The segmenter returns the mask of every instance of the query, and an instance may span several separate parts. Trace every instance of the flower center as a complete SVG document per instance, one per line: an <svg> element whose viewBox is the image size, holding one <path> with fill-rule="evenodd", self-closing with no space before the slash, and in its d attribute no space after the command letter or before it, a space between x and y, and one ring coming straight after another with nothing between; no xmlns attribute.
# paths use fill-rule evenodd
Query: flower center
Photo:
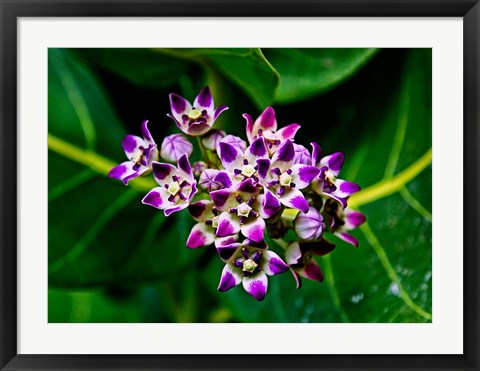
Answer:
<svg viewBox="0 0 480 371"><path fill-rule="evenodd" d="M195 120L201 117L202 116L202 112L199 110L195 108L192 108L188 113L188 118L191 120Z"/></svg>
<svg viewBox="0 0 480 371"><path fill-rule="evenodd" d="M237 208L237 212L238 216L242 216L247 217L249 216L250 212L252 209L248 204L244 202L245 203L240 204Z"/></svg>
<svg viewBox="0 0 480 371"><path fill-rule="evenodd" d="M252 258L250 258L243 261L243 269L241 269L245 272L253 273L258 265Z"/></svg>
<svg viewBox="0 0 480 371"><path fill-rule="evenodd" d="M332 183L334 183L336 181L336 177L334 173L329 169L325 172L325 177Z"/></svg>
<svg viewBox="0 0 480 371"><path fill-rule="evenodd" d="M174 182L169 183L167 188L168 192L169 193L173 196L177 195L180 192L181 188L180 183L179 185L178 181L174 181Z"/></svg>
<svg viewBox="0 0 480 371"><path fill-rule="evenodd" d="M281 187L282 186L290 186L292 179L292 177L286 172L284 172L279 178Z"/></svg>
<svg viewBox="0 0 480 371"><path fill-rule="evenodd" d="M217 216L211 219L212 221L212 227L216 229L217 227L218 229L218 223L219 217Z"/></svg>
<svg viewBox="0 0 480 371"><path fill-rule="evenodd" d="M144 156L144 152L142 148L137 148L134 152L132 157L131 159L136 165L140 165L141 162Z"/></svg>
<svg viewBox="0 0 480 371"><path fill-rule="evenodd" d="M242 166L242 170L241 174L247 177L252 177L250 176L254 175L255 171L254 167L250 164L247 164Z"/></svg>

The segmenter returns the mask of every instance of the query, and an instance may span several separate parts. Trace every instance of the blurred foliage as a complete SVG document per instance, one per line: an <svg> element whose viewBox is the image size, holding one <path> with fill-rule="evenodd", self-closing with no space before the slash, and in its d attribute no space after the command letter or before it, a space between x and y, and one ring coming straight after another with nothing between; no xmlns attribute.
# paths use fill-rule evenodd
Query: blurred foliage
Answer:
<svg viewBox="0 0 480 371"><path fill-rule="evenodd" d="M431 322L432 247L431 106L431 49L49 49L49 322ZM125 160L120 143L126 133L140 135L140 122L147 118L158 145L166 134L178 132L166 115L169 110L168 93L175 92L192 100L200 88L208 84L211 88L217 105L225 104L230 107L214 125L245 138L245 123L240 114L247 112L256 117L268 105L274 105L280 127L292 122L303 125L295 140L307 146L310 141L318 141L326 154L341 150L347 156L341 177L359 183L364 190L351 199L351 205L367 214L367 223L354 233L361 243L358 250L335 238L336 248L330 255L317 259L325 274L324 283L306 281L299 291L289 273L271 278L266 300L258 303L239 287L222 294L216 291L223 264L212 247L189 250L184 245L193 222L186 211L165 218L162 212L141 204L140 200L155 184L150 178L134 179L129 187L106 177L110 168ZM280 251L280 247L272 243L271 248Z"/></svg>

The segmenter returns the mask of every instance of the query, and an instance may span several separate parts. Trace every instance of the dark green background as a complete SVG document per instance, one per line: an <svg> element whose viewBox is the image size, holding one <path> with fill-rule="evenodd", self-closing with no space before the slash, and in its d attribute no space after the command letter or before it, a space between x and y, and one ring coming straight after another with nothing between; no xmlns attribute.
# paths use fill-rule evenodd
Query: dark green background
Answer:
<svg viewBox="0 0 480 371"><path fill-rule="evenodd" d="M431 165L390 192L376 192L379 181L390 187L398 176L422 159L431 148L431 49L49 49L49 307L48 322L430 322L432 311ZM140 200L154 184L151 178L133 181L129 187L106 177L109 167L126 160L120 144L125 133L140 135L140 124L146 118L159 145L164 135L179 131L166 115L169 111L168 93L175 92L192 101L205 84L211 87L216 104L230 106L214 126L245 138L245 122L241 114L247 112L255 118L268 105L274 105L280 127L295 122L303 125L295 140L308 147L311 141L319 142L326 154L341 150L347 158L340 177L359 183L372 197L366 202L358 202L359 209L367 215L367 224L352 233L361 241L358 249L329 236L338 246L330 255L317 259L325 274L325 282L319 283L305 280L302 289L297 291L290 272L270 279L267 298L259 304L239 287L222 294L216 290L223 265L212 246L191 251L184 246L193 221L185 211L165 218L162 212L141 204Z"/></svg>

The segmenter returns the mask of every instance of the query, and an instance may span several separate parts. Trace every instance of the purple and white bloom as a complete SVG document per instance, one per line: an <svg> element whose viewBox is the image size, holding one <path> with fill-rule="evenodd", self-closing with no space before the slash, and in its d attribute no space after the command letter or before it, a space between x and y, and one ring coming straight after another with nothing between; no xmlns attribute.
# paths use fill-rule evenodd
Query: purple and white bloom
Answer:
<svg viewBox="0 0 480 371"><path fill-rule="evenodd" d="M338 176L344 161L344 156L342 152L337 152L331 155L321 158L321 149L319 145L315 143L311 143L313 148L312 155L312 164L321 170L317 180L312 181L312 190L318 194L321 195L332 198L341 203L344 208L347 206L347 200L349 196L361 190L359 184L336 178Z"/></svg>
<svg viewBox="0 0 480 371"><path fill-rule="evenodd" d="M221 141L221 142L230 144L231 145L236 148L241 152L245 152L246 148L247 148L247 144L244 140L239 137L232 135L226 135ZM218 145L217 147L217 152L219 152Z"/></svg>
<svg viewBox="0 0 480 371"><path fill-rule="evenodd" d="M221 183L226 188L230 188L247 179L253 179L255 184L259 183L257 159L268 160L268 152L263 138L259 137L253 141L251 145L244 151L228 143L221 141L218 146L218 154L225 170L219 172L215 179L216 181Z"/></svg>
<svg viewBox="0 0 480 371"><path fill-rule="evenodd" d="M218 288L219 291L224 292L242 283L245 291L257 300L261 301L265 298L268 286L268 275L272 276L278 274L283 273L289 270L289 266L275 253L266 248L256 248L248 239L241 243L236 243L231 245L235 249L233 254L228 260L223 270Z"/></svg>
<svg viewBox="0 0 480 371"><path fill-rule="evenodd" d="M171 112L168 116L173 119L178 128L187 135L196 136L202 135L209 131L218 117L224 110L229 108L225 106L220 106L215 109L214 106L214 101L208 86L201 90L195 99L193 105L183 97L173 93L169 95L170 100Z"/></svg>
<svg viewBox="0 0 480 371"><path fill-rule="evenodd" d="M325 224L323 216L315 209L311 206L309 210L306 214L300 212L296 217L294 223L294 228L296 233L301 240L317 240L321 237L323 232L325 228Z"/></svg>
<svg viewBox="0 0 480 371"><path fill-rule="evenodd" d="M324 239L323 240L308 243L304 242L294 242L290 244L285 251L285 257L286 261L292 269L293 274L297 284L297 289L301 288L301 281L300 276L315 281L322 282L324 277L321 269L317 262L315 261L314 256L322 256L327 254L334 250L335 245Z"/></svg>
<svg viewBox="0 0 480 371"><path fill-rule="evenodd" d="M117 166L111 169L108 175L109 177L121 180L126 186L129 180L139 176L143 174L151 168L152 161L158 161L158 150L155 142L148 129L148 119L142 123L142 129L143 139L137 136L131 135L127 135L122 142L122 146L129 161L124 162Z"/></svg>
<svg viewBox="0 0 480 371"><path fill-rule="evenodd" d="M284 205L288 207L298 209L307 214L309 209L309 205L303 194L300 190L305 188L319 175L320 170L313 166L298 164L294 164L295 160L295 152L293 144L288 138L278 149L273 156L271 160L267 159L257 160L259 182Z"/></svg>
<svg viewBox="0 0 480 371"><path fill-rule="evenodd" d="M226 134L225 131L221 130L213 129L208 132L201 140L204 147L210 150L215 151L216 151L217 146L220 141L225 138Z"/></svg>
<svg viewBox="0 0 480 371"><path fill-rule="evenodd" d="M246 113L242 115L247 120L246 132L249 142L251 143L259 136L264 137L266 142L269 153L272 154L278 149L278 146L288 139L293 139L300 126L297 124L291 124L284 127L277 131L277 122L274 109L269 105L254 122L251 116Z"/></svg>
<svg viewBox="0 0 480 371"><path fill-rule="evenodd" d="M272 216L281 209L281 205L276 198L269 194L259 195L260 189L255 185L253 180L250 178L239 183L234 188L226 188L211 192L210 196L217 210L221 212L218 222L218 226L215 235L218 237L224 237L236 234L240 232L250 240L257 242L263 241L265 229L265 220Z"/></svg>
<svg viewBox="0 0 480 371"><path fill-rule="evenodd" d="M332 233L336 236L348 243L356 247L360 246L358 240L348 232L357 228L365 222L366 218L364 214L358 211L347 208L343 209L338 203L332 200L327 200L324 207Z"/></svg>
<svg viewBox="0 0 480 371"><path fill-rule="evenodd" d="M164 210L165 217L175 212L184 209L188 206L197 191L196 182L187 155L183 154L178 161L178 168L170 164L155 162L152 163L152 168L155 180L160 186L153 189L143 198L142 203Z"/></svg>
<svg viewBox="0 0 480 371"><path fill-rule="evenodd" d="M187 138L181 134L175 134L165 137L161 146L160 156L165 160L176 164L183 154L186 154L188 158L193 152L193 146Z"/></svg>

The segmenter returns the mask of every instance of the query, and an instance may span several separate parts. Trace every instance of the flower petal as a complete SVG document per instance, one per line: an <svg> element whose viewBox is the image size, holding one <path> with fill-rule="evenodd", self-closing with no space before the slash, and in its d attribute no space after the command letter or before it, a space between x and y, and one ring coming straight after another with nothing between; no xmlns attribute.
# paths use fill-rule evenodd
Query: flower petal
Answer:
<svg viewBox="0 0 480 371"><path fill-rule="evenodd" d="M267 158L263 158L265 159L258 159L256 162L258 167L257 172L261 184L264 184L267 178L271 163L269 159Z"/></svg>
<svg viewBox="0 0 480 371"><path fill-rule="evenodd" d="M336 190L332 193L334 193L336 197L344 198L348 197L354 193L358 192L361 188L358 184L340 179L337 179L335 182Z"/></svg>
<svg viewBox="0 0 480 371"><path fill-rule="evenodd" d="M127 157L130 161L134 157L135 151L140 147L147 148L149 144L144 141L145 140L137 136L131 135L126 135L122 141L122 146Z"/></svg>
<svg viewBox="0 0 480 371"><path fill-rule="evenodd" d="M343 153L339 152L335 152L337 153L332 154L321 159L320 163L320 167L327 166L332 172L336 176L338 175L344 162L344 157Z"/></svg>
<svg viewBox="0 0 480 371"><path fill-rule="evenodd" d="M298 124L291 124L282 128L277 131L277 137L279 137L282 142L288 139L293 139L296 134L296 132L302 127Z"/></svg>
<svg viewBox="0 0 480 371"><path fill-rule="evenodd" d="M181 176L185 179L191 183L195 182L192 169L190 164L188 158L187 154L184 154L179 158L178 163L178 171Z"/></svg>
<svg viewBox="0 0 480 371"><path fill-rule="evenodd" d="M278 274L283 273L289 270L289 266L273 251L265 250L263 253L264 264L262 264L262 268L266 274L272 276Z"/></svg>
<svg viewBox="0 0 480 371"><path fill-rule="evenodd" d="M344 229L349 230L354 229L358 227L366 221L366 218L364 214L358 211L353 210L349 209L345 209L344 211L345 219L345 224L343 227Z"/></svg>
<svg viewBox="0 0 480 371"><path fill-rule="evenodd" d="M238 285L242 282L242 276L239 270L233 268L230 264L226 264L223 269L219 285L217 290L223 292L227 291L234 287Z"/></svg>
<svg viewBox="0 0 480 371"><path fill-rule="evenodd" d="M320 169L316 167L305 165L297 164L292 166L292 180L295 184L295 188L299 189L303 189L310 185L313 180L319 175Z"/></svg>
<svg viewBox="0 0 480 371"><path fill-rule="evenodd" d="M285 206L297 209L305 213L307 213L309 209L309 205L301 191L294 189L289 189L280 197L276 198Z"/></svg>
<svg viewBox="0 0 480 371"><path fill-rule="evenodd" d="M149 205L158 209L164 209L168 206L172 204L168 202L168 197L169 195L167 191L164 187L156 187L149 191L148 193L142 200L143 205L144 204Z"/></svg>
<svg viewBox="0 0 480 371"><path fill-rule="evenodd" d="M309 152L307 148L302 145L294 143L293 143L295 150L295 159L294 163L297 164L311 165L311 157Z"/></svg>
<svg viewBox="0 0 480 371"><path fill-rule="evenodd" d="M213 180L215 180L213 181L222 185L222 186L226 188L230 188L231 187L233 183L231 177L227 172L223 171L219 171L218 173Z"/></svg>
<svg viewBox="0 0 480 371"><path fill-rule="evenodd" d="M200 187L204 189L209 193L218 189L221 188L221 184L214 181L214 179L219 172L218 170L214 169L205 169L201 174L198 183Z"/></svg>
<svg viewBox="0 0 480 371"><path fill-rule="evenodd" d="M177 170L176 167L170 164L155 162L152 163L152 168L155 180L160 184L163 184L169 182L168 177L170 177L177 174Z"/></svg>
<svg viewBox="0 0 480 371"><path fill-rule="evenodd" d="M169 162L177 163L180 158L183 154L190 156L193 151L193 146L190 141L181 134L174 134L164 138L161 146L161 150L160 154L162 158Z"/></svg>
<svg viewBox="0 0 480 371"><path fill-rule="evenodd" d="M218 227L215 234L218 237L224 237L232 235L238 233L240 230L240 224L237 217L232 214L228 212L222 212L218 220Z"/></svg>
<svg viewBox="0 0 480 371"><path fill-rule="evenodd" d="M245 113L242 115L246 120L246 134L249 142L251 143L254 135L253 134L253 127L254 123L252 118L249 114Z"/></svg>
<svg viewBox="0 0 480 371"><path fill-rule="evenodd" d="M120 164L111 169L109 173L108 172L108 177L118 179L122 181L126 186L129 180L134 178L142 174L149 169L146 167L142 167L138 170L134 170L133 167L134 163L132 161L128 161Z"/></svg>
<svg viewBox="0 0 480 371"><path fill-rule="evenodd" d="M256 218L252 218L240 227L242 234L249 239L255 242L260 242L264 240L265 222L263 218L260 217Z"/></svg>
<svg viewBox="0 0 480 371"><path fill-rule="evenodd" d="M278 167L284 170L288 169L292 166L295 159L295 150L293 144L290 140L286 140L278 149L275 153L272 158L272 167Z"/></svg>
<svg viewBox="0 0 480 371"><path fill-rule="evenodd" d="M148 128L148 120L144 120L146 121L143 121L142 126L141 124L142 132L143 136L146 141L152 144L155 144L155 142Z"/></svg>
<svg viewBox="0 0 480 371"><path fill-rule="evenodd" d="M258 133L259 129L264 130L276 131L277 129L277 123L274 109L270 106L269 106L262 112L255 122L253 126L252 134L255 135Z"/></svg>
<svg viewBox="0 0 480 371"><path fill-rule="evenodd" d="M242 283L244 288L247 292L257 300L260 301L264 300L267 291L268 285L268 279L266 273L260 272L252 276L247 277L243 277Z"/></svg>
<svg viewBox="0 0 480 371"><path fill-rule="evenodd" d="M304 268L296 271L301 275L301 276L314 281L322 282L324 278L323 273L320 268L316 261L312 259L306 264L305 264Z"/></svg>
<svg viewBox="0 0 480 371"><path fill-rule="evenodd" d="M174 206L168 207L164 210L164 213L167 217L173 213L176 212L180 211L188 207L188 202L186 202L181 200L174 204Z"/></svg>
<svg viewBox="0 0 480 371"><path fill-rule="evenodd" d="M219 152L219 156L225 169L229 171L233 171L235 169L241 169L243 164L243 153L239 151L236 147L224 142L220 142L218 146Z"/></svg>
<svg viewBox="0 0 480 371"><path fill-rule="evenodd" d="M320 164L322 152L321 146L314 142L311 142L312 150L312 154L311 165L313 166L320 167Z"/></svg>
<svg viewBox="0 0 480 371"><path fill-rule="evenodd" d="M294 242L290 243L285 251L285 256L286 262L290 265L295 265L301 262L302 258L302 252L300 246L298 242Z"/></svg>
<svg viewBox="0 0 480 371"><path fill-rule="evenodd" d="M263 194L257 195L257 200L259 201L260 205L257 210L263 219L268 219L279 211L281 210L282 206L278 199L271 194L271 193L267 191Z"/></svg>
<svg viewBox="0 0 480 371"><path fill-rule="evenodd" d="M342 231L336 231L335 233L334 231L334 235L338 237L344 241L356 247L360 246L359 245L359 243L357 239L352 235L346 232Z"/></svg>
<svg viewBox="0 0 480 371"><path fill-rule="evenodd" d="M208 219L210 219L214 217L213 213L212 212L213 204L211 201L207 200L201 200L191 204L188 206L188 210L193 219L198 222L204 222Z"/></svg>
<svg viewBox="0 0 480 371"><path fill-rule="evenodd" d="M229 236L222 239L220 238L215 238L215 243L217 251L218 254L223 261L226 262L235 254L237 250L243 244L235 242L230 242L237 239L235 238L238 238L238 234L233 236ZM218 243L219 240L223 242Z"/></svg>
<svg viewBox="0 0 480 371"><path fill-rule="evenodd" d="M191 136L198 136L204 134L209 131L211 127L213 124L213 122L207 123L200 121L196 121L198 122L193 122L186 130L182 129L185 133Z"/></svg>
<svg viewBox="0 0 480 371"><path fill-rule="evenodd" d="M268 153L264 138L262 137L257 137L259 138L255 139L245 152L246 158L250 164L255 164L257 159L264 158L268 158Z"/></svg>
<svg viewBox="0 0 480 371"><path fill-rule="evenodd" d="M169 95L171 111L174 119L178 121L179 125L183 123L182 115L187 114L192 108L191 104L184 98L176 94L172 93Z"/></svg>
<svg viewBox="0 0 480 371"><path fill-rule="evenodd" d="M196 248L209 245L214 242L214 235L213 228L203 223L197 223L192 229L185 245L189 248Z"/></svg>
<svg viewBox="0 0 480 371"><path fill-rule="evenodd" d="M221 106L220 106L215 109L212 122L215 121L222 112L229 109L227 106L223 105Z"/></svg>
<svg viewBox="0 0 480 371"><path fill-rule="evenodd" d="M226 189L220 189L222 190L218 190L210 192L209 194L211 198L217 209L222 210L229 206L229 202L228 204L229 199L232 194L230 190Z"/></svg>
<svg viewBox="0 0 480 371"><path fill-rule="evenodd" d="M211 93L210 88L206 85L200 92L197 96L194 101L193 106L201 111L203 109L207 110L208 115L212 117L214 106L214 102Z"/></svg>

